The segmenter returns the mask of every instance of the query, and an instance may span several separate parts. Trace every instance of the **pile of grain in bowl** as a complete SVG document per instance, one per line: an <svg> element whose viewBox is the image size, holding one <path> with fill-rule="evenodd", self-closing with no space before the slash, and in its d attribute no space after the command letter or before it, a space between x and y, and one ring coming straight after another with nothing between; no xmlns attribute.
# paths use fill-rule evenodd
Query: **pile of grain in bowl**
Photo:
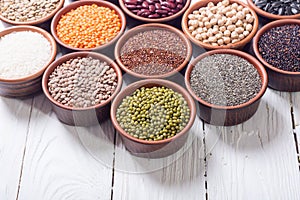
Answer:
<svg viewBox="0 0 300 200"><path fill-rule="evenodd" d="M79 48L94 48L107 43L117 36L121 29L122 23L120 18L116 11L107 7L99 6L95 4L90 5L84 5L77 8L73 9L62 16L59 20L56 28L56 32L60 40L64 43L72 47Z"/></svg>
<svg viewBox="0 0 300 200"><path fill-rule="evenodd" d="M234 106L242 104L247 102L258 94L262 86L262 82L259 74L257 70L253 65L243 58L235 55L227 54L213 54L202 59L195 65L191 72L190 77L190 84L193 91L197 96L206 102L214 105L223 106Z"/></svg>
<svg viewBox="0 0 300 200"><path fill-rule="evenodd" d="M50 42L41 34L36 32L28 31L20 31L18 32L13 32L9 34L5 35L0 38L0 78L7 79L13 79L22 78L33 74L44 68L51 58L52 48Z"/></svg>
<svg viewBox="0 0 300 200"><path fill-rule="evenodd" d="M91 57L77 57L69 60L56 67L54 71L50 74L48 82L48 89L50 93L54 100L64 105L71 107L80 108L84 108L92 106L103 103L112 95L116 88L118 79L117 75L114 69L109 65L107 63Z"/></svg>
<svg viewBox="0 0 300 200"><path fill-rule="evenodd" d="M195 39L204 43L209 44L213 46L220 46L237 43L242 40L250 34L253 29L255 18L252 14L249 8L243 6L236 3L230 4L229 0L223 0L215 5L213 2L209 2L206 7L202 7L188 15L188 29L191 34Z"/></svg>
<svg viewBox="0 0 300 200"><path fill-rule="evenodd" d="M0 12L3 17L9 20L19 22L26 22L35 21L40 19L48 15L56 9L59 4L60 0L39 0L31 1L25 0L27 1L21 0L23 1L13 0L1 0L0 3Z"/></svg>
<svg viewBox="0 0 300 200"><path fill-rule="evenodd" d="M146 30L136 34L129 38L124 44L121 49L120 54L120 59L124 66L130 70L136 73L149 76L154 75L161 75L170 72L174 70L178 67L185 61L187 54L187 47L184 41L175 33L168 30L162 29L155 29L151 30Z"/></svg>
<svg viewBox="0 0 300 200"><path fill-rule="evenodd" d="M163 86L155 86L153 87L142 87L138 89L131 95L124 98L118 108L116 114L116 118L122 129L132 136L141 140L156 141L171 138L184 129L189 120L190 112L187 102L181 94Z"/></svg>

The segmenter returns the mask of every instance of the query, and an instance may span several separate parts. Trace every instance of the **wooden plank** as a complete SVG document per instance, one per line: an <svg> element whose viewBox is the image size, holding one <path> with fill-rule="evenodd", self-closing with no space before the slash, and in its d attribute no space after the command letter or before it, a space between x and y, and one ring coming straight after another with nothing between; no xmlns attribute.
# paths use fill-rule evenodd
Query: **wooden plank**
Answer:
<svg viewBox="0 0 300 200"><path fill-rule="evenodd" d="M18 190L20 174L21 174L23 155L28 131L28 127L31 110L32 99L22 100L12 99L0 97L0 117L1 121L0 126L0 182L1 180L0 188L0 199L16 199Z"/></svg>
<svg viewBox="0 0 300 200"><path fill-rule="evenodd" d="M98 162L93 158L82 144L77 133L82 133L81 136L88 135L88 133L97 134L89 131L98 130L94 128L78 128L65 125L59 122L53 112L49 103L42 94L34 98L34 107L32 114L26 149L23 173L19 195L19 199L106 199L110 199L111 193L112 170ZM112 162L113 155L111 153L110 157Z"/></svg>
<svg viewBox="0 0 300 200"><path fill-rule="evenodd" d="M215 148L211 151L211 155L208 159L208 191L209 199L231 199L229 200L241 199L245 200L249 199L300 199L300 175L296 155L290 109L290 97L289 93L281 93L268 89L264 97L256 114L248 121L240 125L232 127L217 127L206 125L205 130L208 136L204 139L208 145L215 142L219 134L222 134Z"/></svg>

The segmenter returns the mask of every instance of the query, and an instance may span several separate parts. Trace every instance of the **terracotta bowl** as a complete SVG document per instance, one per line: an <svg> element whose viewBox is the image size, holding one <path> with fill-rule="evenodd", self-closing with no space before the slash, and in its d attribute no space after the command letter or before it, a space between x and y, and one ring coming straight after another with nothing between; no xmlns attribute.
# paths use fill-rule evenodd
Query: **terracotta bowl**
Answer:
<svg viewBox="0 0 300 200"><path fill-rule="evenodd" d="M252 0L247 0L247 2L249 6L250 7L259 15L268 19L274 20L281 19L299 19L300 17L300 13L295 15L278 15L269 13L257 7Z"/></svg>
<svg viewBox="0 0 300 200"><path fill-rule="evenodd" d="M204 48L208 50L219 49L241 49L248 43L249 43L254 36L258 29L259 21L258 22L258 17L253 9L251 9L248 5L244 3L239 0L230 0L230 4L235 3L241 5L250 9L251 13L254 17L255 19L253 25L253 29L247 37L236 43L232 44L230 43L226 45L220 46L215 46L208 44L202 42L193 37L188 28L188 15L192 13L193 11L198 9L202 7L206 7L209 2L213 2L215 4L219 2L222 2L222 0L202 0L196 2L189 7L184 14L182 18L182 23L181 21L182 29L183 31L192 42L196 45Z"/></svg>
<svg viewBox="0 0 300 200"><path fill-rule="evenodd" d="M186 9L190 6L191 0L185 0L185 3L183 8L178 12L173 15L167 17L159 18L148 18L139 16L136 14L130 11L125 5L124 0L119 0L119 4L123 11L129 16L137 20L144 22L158 23L171 21L182 16Z"/></svg>
<svg viewBox="0 0 300 200"><path fill-rule="evenodd" d="M33 21L22 22L18 22L16 21L10 20L6 18L0 14L0 19L5 22L10 24L17 25L33 25L42 24L42 23L47 21L51 19L63 6L65 1L64 0L60 0L57 7L50 13L44 17L41 18Z"/></svg>
<svg viewBox="0 0 300 200"><path fill-rule="evenodd" d="M135 77L144 79L147 78L164 78L169 77L177 73L183 69L188 63L191 57L192 53L192 47L190 42L183 33L179 30L169 25L162 24L156 23L149 23L151 24L146 24L134 27L128 31L120 38L116 44L114 53L116 61L123 71ZM137 73L127 68L122 62L120 58L120 53L123 46L127 41L128 39L137 34L146 30L155 30L158 29L167 30L174 33L180 37L184 43L187 49L186 54L185 60L175 69L173 71L158 75L146 75Z"/></svg>
<svg viewBox="0 0 300 200"><path fill-rule="evenodd" d="M122 139L123 143L129 152L136 156L143 157L155 158L164 157L176 152L183 146L186 141L188 136L189 130L193 124L195 118L196 112L196 107L193 99L184 88L170 81L159 79L148 79L135 82L127 86L124 90L119 93L113 102L111 108L111 112L110 112L113 125L119 133ZM117 121L116 116L116 112L118 107L122 101L125 97L130 95L137 89L143 87L152 87L155 86L164 86L173 90L183 95L183 96L187 102L190 109L190 118L188 123L184 129L171 138L158 141L148 141L135 138L123 130Z"/></svg>
<svg viewBox="0 0 300 200"><path fill-rule="evenodd" d="M33 94L37 92L41 91L41 84L42 76L45 70L54 60L56 56L57 50L56 42L55 41L49 33L44 30L43 29L32 26L16 26L8 28L7 28L0 32L0 38L8 34L15 32L27 31L36 32L42 34L49 42L52 48L52 51L49 59L46 65L40 68L40 70L35 73L28 76L23 77L14 79L10 79L0 78L0 95L8 97L25 97ZM22 64L21 62L20 65Z"/></svg>
<svg viewBox="0 0 300 200"><path fill-rule="evenodd" d="M222 49L210 51L200 55L191 62L188 67L185 76L185 83L188 90L193 97L198 101L200 110L198 114L201 119L210 124L222 126L231 126L239 124L247 120L253 116L257 110L261 98L265 92L267 87L268 79L267 74L262 64L256 59L250 55L241 51L230 49ZM229 54L238 56L245 59L254 66L257 70L261 78L262 86L258 94L253 98L247 102L239 105L233 106L220 106L209 103L198 97L194 92L191 87L190 82L190 78L191 72L196 64L202 59L213 54Z"/></svg>
<svg viewBox="0 0 300 200"><path fill-rule="evenodd" d="M50 65L44 73L42 81L42 85L43 91L47 98L51 103L53 110L56 114L59 120L64 123L69 125L84 126L96 125L100 122L109 118L109 112L112 99L115 97L120 90L122 85L122 75L121 71L116 63L108 57L104 55L98 53L90 52L78 52L67 54L61 57ZM104 61L112 67L115 71L117 75L118 79L117 86L113 94L103 103L97 104L97 105L84 108L76 108L64 105L56 101L50 94L48 88L48 82L50 74L54 71L56 67L69 60L73 58L77 58L78 57L90 57Z"/></svg>
<svg viewBox="0 0 300 200"><path fill-rule="evenodd" d="M58 12L55 15L51 23L51 32L56 41L61 45L66 48L75 51L85 51L102 50L106 48L115 43L122 34L124 31L126 27L126 19L124 14L121 9L112 3L108 2L109 1L93 0L86 0L82 1L79 1L73 2L63 8ZM93 5L91 4L95 4L99 6L107 7L113 10L115 10L120 19L122 24L121 28L119 32L113 39L102 45L98 46L94 48L81 48L73 47L65 43L61 40L59 38L57 34L56 28L58 23L62 16L74 9L75 9L81 6L88 5Z"/></svg>
<svg viewBox="0 0 300 200"><path fill-rule="evenodd" d="M269 82L268 86L276 90L293 92L298 91L300 91L300 72L296 72L286 71L279 69L266 62L261 55L259 50L258 47L258 43L260 39L260 38L264 33L273 28L276 27L288 24L296 24L300 26L300 20L294 19L284 19L282 20L277 20L269 23L264 26L258 31L256 36L254 37L253 44L253 49L255 54L258 59L265 67L268 73L269 81Z"/></svg>

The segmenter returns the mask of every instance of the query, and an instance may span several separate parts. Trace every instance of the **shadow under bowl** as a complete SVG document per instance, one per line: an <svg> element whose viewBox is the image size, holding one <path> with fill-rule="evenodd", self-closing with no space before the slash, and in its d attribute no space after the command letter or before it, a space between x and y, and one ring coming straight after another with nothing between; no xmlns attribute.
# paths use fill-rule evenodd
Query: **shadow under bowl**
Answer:
<svg viewBox="0 0 300 200"><path fill-rule="evenodd" d="M256 33L258 29L259 23L258 17L255 11L246 4L242 2L239 0L229 0L230 4L237 3L238 5L242 5L244 7L249 8L250 11L252 15L255 19L254 18L253 28L249 35L248 34L245 38L238 42L234 43L230 43L226 45L218 46L214 46L210 44L207 44L203 42L198 40L190 33L188 23L188 15L192 13L193 13L193 11L197 10L202 7L206 7L209 2L214 2L212 3L216 4L223 1L221 0L202 0L194 3L187 9L182 18L181 24L182 28L183 31L186 35L194 44L207 50L222 49L242 49L246 44L250 42Z"/></svg>
<svg viewBox="0 0 300 200"><path fill-rule="evenodd" d="M122 75L121 71L116 63L108 57L104 55L98 53L90 52L76 52L74 53L67 54L61 57L50 65L45 72L42 81L42 86L44 94L51 103L53 109L56 115L60 121L68 125L83 126L88 126L95 125L102 121L109 119L109 113L112 99L115 97L120 90L122 86ZM113 68L117 75L117 86L115 90L111 96L104 102L96 105L84 108L77 108L64 105L55 100L51 95L48 88L49 77L55 69L60 65L72 59L78 58L79 57L83 58L86 57L91 57L107 63L111 67Z"/></svg>
<svg viewBox="0 0 300 200"><path fill-rule="evenodd" d="M128 151L132 154L139 157L155 158L159 158L168 156L178 151L185 143L188 137L189 130L192 126L195 119L196 113L196 108L195 103L193 99L185 89L178 85L170 81L159 79L147 79L145 80L138 81L129 85L117 95L112 104L110 113L111 115L112 122L114 126L120 135L125 146ZM170 138L158 141L150 141L138 139L125 132L119 124L116 118L116 112L119 106L124 98L131 95L133 92L142 87L153 87L155 86L164 86L173 90L178 93L182 94L187 103L190 110L190 117L188 122L184 129L182 130L174 136Z"/></svg>
<svg viewBox="0 0 300 200"><path fill-rule="evenodd" d="M55 15L52 20L51 25L51 32L55 40L62 46L68 49L75 51L93 51L102 50L110 46L116 42L123 33L125 31L126 25L126 19L124 14L120 8L112 3L108 2L109 1L95 0L86 0L82 1L79 1L73 2L68 5L64 7L58 12ZM59 37L56 29L59 22L62 16L75 9L81 6L88 5L92 5L94 4L98 5L96 6L106 7L111 9L115 11L121 21L121 28L117 35L111 40L106 43L96 47L92 48L77 48L63 42Z"/></svg>
<svg viewBox="0 0 300 200"><path fill-rule="evenodd" d="M220 49L207 52L199 56L192 61L189 65L186 71L185 78L185 83L188 90L193 97L198 101L199 107L199 117L207 123L214 125L223 126L231 126L239 124L251 118L256 112L260 102L261 98L265 92L267 87L268 79L267 74L262 64L256 59L252 56L248 54L238 50L230 49ZM191 87L190 80L191 73L194 67L199 61L208 56L214 55L215 54L229 54L238 56L245 59L255 67L258 72L261 79L262 86L259 92L255 97L244 103L239 105L233 106L222 106L211 104L197 96Z"/></svg>
<svg viewBox="0 0 300 200"><path fill-rule="evenodd" d="M114 53L116 61L122 70L134 77L142 79L153 78L165 78L170 77L175 74L180 72L188 63L192 55L192 47L190 42L182 32L174 27L168 25L157 23L150 23L148 24L140 25L133 28L128 31L122 36L121 37L116 44ZM169 72L161 74L155 75L149 75L137 73L125 66L121 59L121 50L125 43L132 37L142 32L147 31L151 31L154 30L164 30L169 31L176 34L182 41L186 47L186 51L185 53L186 55L184 61L177 67L173 70ZM141 44L141 48L145 48L145 44ZM153 38L149 38L150 41ZM167 57L163 59L169 59Z"/></svg>
<svg viewBox="0 0 300 200"><path fill-rule="evenodd" d="M52 36L49 33L42 29L34 26L29 26L25 25L23 26L15 26L7 28L0 32L0 38L11 33L15 32L19 32L28 31L35 32L41 34L44 38L48 40L52 48L51 54L47 63L36 72L33 74L23 77L12 79L0 78L0 95L7 97L16 97L20 98L27 97L33 94L38 92L42 90L41 84L42 80L42 76L47 67L55 60L57 49L56 43Z"/></svg>
<svg viewBox="0 0 300 200"><path fill-rule="evenodd" d="M294 19L280 19L282 20L277 20L269 23L263 26L257 33L253 40L253 49L255 54L258 59L265 67L267 71L269 80L268 86L276 90L282 91L293 92L300 91L300 72L294 72L282 70L278 68L273 66L264 60L260 52L258 47L259 41L262 35L271 29L277 27L290 24L295 24L299 26L300 26L300 20Z"/></svg>

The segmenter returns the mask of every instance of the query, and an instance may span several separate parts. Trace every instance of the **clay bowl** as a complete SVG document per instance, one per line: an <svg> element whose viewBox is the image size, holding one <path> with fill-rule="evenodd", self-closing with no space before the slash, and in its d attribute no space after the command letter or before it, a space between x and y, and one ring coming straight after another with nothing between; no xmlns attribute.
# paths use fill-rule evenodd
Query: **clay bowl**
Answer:
<svg viewBox="0 0 300 200"><path fill-rule="evenodd" d="M111 119L114 126L120 135L122 139L123 143L129 152L134 155L139 157L158 158L167 156L172 154L179 150L183 146L186 141L188 136L189 130L193 124L195 118L196 112L196 107L193 99L184 88L170 81L159 79L147 79L145 80L138 81L129 85L123 90L119 93L113 102L111 108ZM168 139L157 141L148 141L135 138L123 130L119 124L116 118L116 112L118 107L122 101L125 97L130 95L137 89L143 87L152 87L155 86L164 86L171 89L183 95L183 96L187 102L190 109L190 118L185 128L174 136Z"/></svg>
<svg viewBox="0 0 300 200"><path fill-rule="evenodd" d="M207 44L203 42L196 39L190 32L188 28L188 15L192 13L195 10L197 10L202 7L206 7L209 2L213 2L215 5L219 2L222 2L222 0L202 0L196 2L189 7L184 14L182 18L182 22L181 23L183 32L187 35L187 36L194 44L207 50L222 49L241 49L248 43L249 43L254 36L258 29L259 21L258 22L258 17L253 9L251 9L248 5L244 3L239 0L229 0L230 4L236 3L239 5L241 5L250 9L251 13L254 17L255 19L253 24L253 28L249 35L240 41L233 44L231 43L221 46L214 46L210 44Z"/></svg>
<svg viewBox="0 0 300 200"><path fill-rule="evenodd" d="M15 32L27 31L36 32L42 34L49 42L52 48L52 51L49 59L47 63L43 66L35 73L28 76L12 79L0 78L0 95L8 97L26 97L31 95L37 92L41 91L41 84L42 76L45 70L54 60L56 56L57 50L56 42L50 34L44 30L40 28L32 26L27 26L23 25L25 26L16 26L4 29L4 30L0 32L0 38L8 34ZM19 64L22 65L22 63Z"/></svg>
<svg viewBox="0 0 300 200"><path fill-rule="evenodd" d="M104 55L98 53L90 52L84 51L86 52L76 52L64 55L50 65L45 72L42 81L42 86L44 94L51 103L53 109L59 120L64 123L69 125L84 126L96 125L100 122L109 118L109 112L112 99L115 97L120 90L122 85L122 75L121 71L115 62L108 57ZM84 108L76 108L64 105L60 103L53 98L49 92L48 85L49 76L55 69L58 66L73 58L77 58L78 57L91 57L107 63L115 70L118 79L116 88L112 95L104 102L96 105Z"/></svg>
<svg viewBox="0 0 300 200"><path fill-rule="evenodd" d="M269 82L268 86L276 90L283 91L287 91L291 92L300 91L300 72L294 72L282 70L275 67L265 61L261 55L261 54L258 48L258 43L260 39L261 36L266 32L275 27L276 27L288 24L296 24L300 27L300 20L294 19L285 19L281 20L277 20L269 23L262 27L257 33L253 40L253 49L255 54L258 59L265 67L268 73L269 81Z"/></svg>
<svg viewBox="0 0 300 200"><path fill-rule="evenodd" d="M169 77L177 73L183 69L188 63L191 57L192 53L192 47L190 42L183 33L179 30L169 25L162 24L156 23L151 23L142 25L133 28L128 31L120 38L116 44L114 53L116 61L123 71L133 76L141 79L152 78L164 78ZM157 75L149 75L145 74L137 73L133 71L126 66L124 64L120 58L121 54L121 50L125 43L132 37L137 34L145 31L156 30L156 29L165 30L175 33L178 37L180 37L186 47L186 53L185 60L176 68L172 71L165 73ZM141 48L145 48L143 47L141 46Z"/></svg>
<svg viewBox="0 0 300 200"><path fill-rule="evenodd" d="M250 7L259 15L268 19L274 20L283 19L299 19L300 17L300 13L295 15L278 15L267 12L263 10L256 6L252 0L247 0L247 2L249 6Z"/></svg>
<svg viewBox="0 0 300 200"><path fill-rule="evenodd" d="M47 21L51 19L63 6L65 1L64 0L60 0L57 6L52 12L45 16L36 20L23 22L14 21L7 18L0 14L0 19L5 22L10 24L17 25L35 25L42 24L42 23Z"/></svg>
<svg viewBox="0 0 300 200"><path fill-rule="evenodd" d="M124 14L121 9L112 3L108 2L109 1L89 0L85 0L83 1L79 1L73 2L68 5L64 7L58 12L55 15L52 20L51 25L51 32L56 41L62 46L68 49L75 51L91 51L102 50L110 46L115 43L122 34L124 31L126 27L126 19ZM72 10L73 10L81 6L88 5L93 5L91 4L95 4L99 6L107 7L113 10L115 10L116 13L119 17L121 21L121 28L119 32L113 39L102 45L92 48L77 48L65 43L58 37L57 33L56 28L61 17Z"/></svg>
<svg viewBox="0 0 300 200"><path fill-rule="evenodd" d="M200 55L191 62L188 67L186 71L185 78L185 83L187 88L190 93L198 102L200 110L198 114L201 119L210 124L221 126L231 126L239 124L247 120L253 116L257 110L261 98L266 91L268 79L267 74L262 64L256 59L250 55L241 51L230 49L222 49L220 50L216 50L210 51ZM233 106L221 106L212 104L205 101L196 95L192 89L190 83L190 76L193 69L196 64L202 59L213 54L230 54L238 56L245 59L254 66L257 70L261 78L262 87L259 92L255 97L244 103L239 105Z"/></svg>
<svg viewBox="0 0 300 200"><path fill-rule="evenodd" d="M185 4L184 4L183 8L182 8L176 13L170 16L158 18L149 18L140 16L135 13L131 12L125 5L124 0L119 0L119 4L123 11L129 16L137 20L144 22L158 23L171 21L174 20L182 15L189 6L190 6L191 0L185 0ZM138 2L143 2L142 0L138 0ZM130 0L125 0L128 1ZM147 0L143 0L145 1ZM159 2L158 0L157 2ZM151 3L151 0L150 1Z"/></svg>

